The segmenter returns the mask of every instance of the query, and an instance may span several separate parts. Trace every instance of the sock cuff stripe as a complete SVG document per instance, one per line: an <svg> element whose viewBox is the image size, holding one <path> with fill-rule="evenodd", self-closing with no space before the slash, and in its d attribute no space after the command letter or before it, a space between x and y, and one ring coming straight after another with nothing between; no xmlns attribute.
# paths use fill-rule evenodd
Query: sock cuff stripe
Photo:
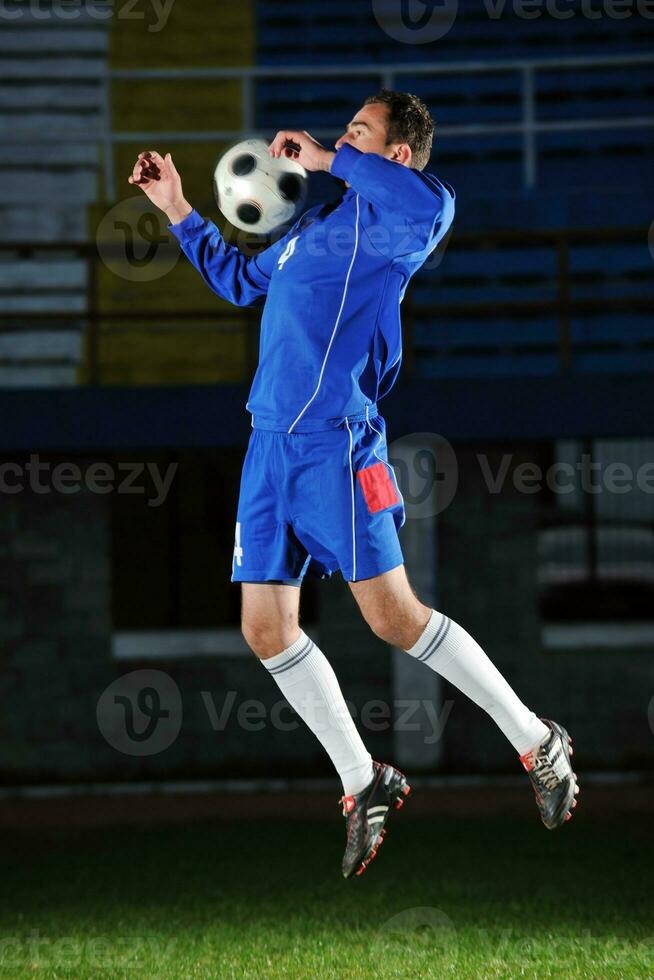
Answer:
<svg viewBox="0 0 654 980"><path fill-rule="evenodd" d="M408 651L415 659L420 660L428 654L434 642L438 637L444 625L446 618L444 614L439 614L434 610L424 632L417 642L412 650ZM433 625L438 615L441 615L441 619L437 627ZM422 649L417 649L422 643ZM428 638L425 640L426 633Z"/></svg>
<svg viewBox="0 0 654 980"><path fill-rule="evenodd" d="M433 639L422 655L417 658L420 662L427 662L441 645L445 639L449 631L451 625L451 621L448 616L444 616L438 630Z"/></svg>
<svg viewBox="0 0 654 980"><path fill-rule="evenodd" d="M420 656L423 657L432 646L434 642L438 641L447 622L448 618L445 614L441 614L441 619L439 624L429 642L426 648Z"/></svg>
<svg viewBox="0 0 654 980"><path fill-rule="evenodd" d="M267 668L271 674L279 674L288 670L295 666L307 657L311 651L314 645L311 639L307 637L307 642L298 652L293 655L284 663L278 666L271 668Z"/></svg>
<svg viewBox="0 0 654 980"><path fill-rule="evenodd" d="M443 623L445 616L432 608L430 617L422 633L413 646L404 651L416 659L420 659L430 645L437 634Z"/></svg>

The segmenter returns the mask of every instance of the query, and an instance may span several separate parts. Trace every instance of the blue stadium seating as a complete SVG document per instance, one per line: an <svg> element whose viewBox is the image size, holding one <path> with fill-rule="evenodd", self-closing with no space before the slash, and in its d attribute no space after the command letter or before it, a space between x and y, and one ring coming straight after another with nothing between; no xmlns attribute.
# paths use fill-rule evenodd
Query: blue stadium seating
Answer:
<svg viewBox="0 0 654 980"><path fill-rule="evenodd" d="M343 77L326 79L314 77L267 80L258 85L258 124L266 130L285 125L312 126L323 129L339 129L379 79L348 77L346 65L415 63L432 61L437 50L439 68L454 60L482 60L487 63L498 59L651 53L654 36L654 22L635 15L622 19L584 17L581 0L565 5L575 17L560 20L544 13L536 20L519 17L514 6L467 1L458 3L458 14L450 31L435 45L397 44L380 28L370 6L337 1L327 6L308 0L261 0L257 3L258 63L273 65L312 65L344 63ZM542 132L537 135L537 189L565 188L569 191L594 186L603 191L615 183L616 168L629 184L647 181L654 162L654 128L613 130L573 130L561 133ZM650 115L654 85L654 65L637 65L579 70L555 68L539 70L534 79L536 120L568 122ZM431 107L441 127L520 122L522 115L522 80L519 70L490 72L425 76L409 72L398 76L396 85L419 93ZM464 194L483 188L523 186L522 138L518 133L492 136L437 134L433 165Z"/></svg>
<svg viewBox="0 0 654 980"><path fill-rule="evenodd" d="M438 42L438 61L451 60L575 55L582 54L650 50L654 33L654 22L636 16L620 19L605 17L590 19L582 14L582 0L566 4L566 9L575 12L571 19L558 19L543 13L537 20L521 18L511 4L504 3L501 16L491 16L488 10L499 9L499 4L481 3L477 0L459 0L457 14L452 26ZM433 45L397 44L376 21L371 3L357 3L334 0L327 5L311 0L257 0L258 59L261 64L324 64L362 62L402 62L430 61L434 56ZM451 10L452 3L443 5Z"/></svg>
<svg viewBox="0 0 654 980"><path fill-rule="evenodd" d="M423 377L486 377L556 375L561 371L558 312L506 312L506 304L556 302L560 288L557 250L551 245L522 247L519 243L485 248L457 245L458 230L643 227L642 241L572 243L569 254L569 295L572 302L625 302L624 310L574 310L570 317L571 369L581 373L652 370L654 361L654 327L650 313L633 305L654 295L654 258L647 246L647 227L652 219L648 188L654 168L654 127L588 129L573 123L653 115L654 64L586 69L542 68L534 76L535 120L560 121L572 127L564 131L536 133L536 186L526 188L523 139L519 132L488 135L449 133L450 127L519 123L522 118L522 76L518 68L426 76L409 70L396 76L395 86L418 93L430 106L438 122L431 168L455 187L458 197L455 232L449 249L415 278L407 304L413 320L416 372ZM490 3L460 0L454 25L436 45L397 44L376 23L371 5L335 0L326 7L312 0L257 0L258 62L267 66L343 64L343 76L269 79L258 84L258 125L271 131L283 125L338 130L380 80L348 76L348 65L430 63L437 53L439 67L457 61L620 55L652 52L654 22L635 15L622 19L583 16L581 0L565 5L575 16L560 20L544 14L535 21L519 17L515 5L505 4L501 16L489 17ZM438 313L439 307L487 303L484 314ZM494 312L493 305L505 304L504 312Z"/></svg>
<svg viewBox="0 0 654 980"><path fill-rule="evenodd" d="M97 18L81 4L72 17L48 17L46 3L24 5L17 18L18 5L4 3L0 26L0 242L77 242L87 237L87 206L97 201L103 105L102 80L106 71L110 37L106 20ZM3 317L0 333L0 387L69 386L77 384L78 368L84 357L84 314L88 307L86 264L62 246L61 253L39 254L38 248L0 252L0 311ZM25 329L30 314L60 313L63 319L60 328Z"/></svg>

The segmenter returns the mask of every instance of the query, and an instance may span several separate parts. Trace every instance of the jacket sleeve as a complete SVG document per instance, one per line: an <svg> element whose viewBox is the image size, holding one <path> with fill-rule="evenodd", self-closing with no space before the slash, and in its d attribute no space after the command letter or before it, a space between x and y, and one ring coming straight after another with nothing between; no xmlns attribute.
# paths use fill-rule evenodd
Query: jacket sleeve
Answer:
<svg viewBox="0 0 654 980"><path fill-rule="evenodd" d="M254 257L244 256L237 247L227 244L214 223L203 218L194 210L177 225L168 225L169 229L177 238L185 254L198 271L208 286L221 297L238 306L248 306L267 293L274 264L283 248L287 236Z"/></svg>
<svg viewBox="0 0 654 980"><path fill-rule="evenodd" d="M438 226L450 227L454 212L454 195L437 179L389 160L376 153L363 153L349 144L344 144L337 152L332 164L331 173L349 184L360 196L382 212L397 216L397 223L410 231L423 247L428 245L438 233Z"/></svg>

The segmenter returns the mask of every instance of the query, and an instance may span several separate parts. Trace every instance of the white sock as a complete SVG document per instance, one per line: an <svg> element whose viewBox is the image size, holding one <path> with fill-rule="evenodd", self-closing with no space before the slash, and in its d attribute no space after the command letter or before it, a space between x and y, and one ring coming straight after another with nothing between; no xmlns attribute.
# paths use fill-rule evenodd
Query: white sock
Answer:
<svg viewBox="0 0 654 980"><path fill-rule="evenodd" d="M279 654L261 661L277 683L285 698L319 740L329 755L342 781L344 796L354 795L360 792L372 781L374 774L371 757L364 745L345 702L335 673L324 655L302 630L298 640Z"/></svg>
<svg viewBox="0 0 654 980"><path fill-rule="evenodd" d="M540 744L549 733L548 729L538 717L523 704L475 640L460 625L433 609L430 619L416 644L406 652L444 677L490 715L521 756Z"/></svg>

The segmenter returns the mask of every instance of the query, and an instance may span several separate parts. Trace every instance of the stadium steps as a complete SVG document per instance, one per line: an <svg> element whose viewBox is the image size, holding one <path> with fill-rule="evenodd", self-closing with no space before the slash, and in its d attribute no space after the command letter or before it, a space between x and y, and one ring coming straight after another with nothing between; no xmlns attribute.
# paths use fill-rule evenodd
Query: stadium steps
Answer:
<svg viewBox="0 0 654 980"><path fill-rule="evenodd" d="M401 78L402 86L417 93L436 109L437 128L431 167L450 182L464 197L478 193L481 187L523 187L523 142L520 132L487 135L439 134L439 127L520 123L522 112L520 75L515 72L499 74ZM537 152L536 183L537 191L566 188L566 194L590 188L615 188L616 171L627 185L648 181L654 162L654 129L625 128L538 133L535 139ZM536 78L536 117L540 122L624 118L650 115L654 90L654 67L640 68L602 78L596 71L577 74L575 85L565 72L562 79L550 72ZM258 126L272 132L282 126L306 128L308 118L312 127L340 131L376 83L367 78L347 78L345 69L343 78L303 78L298 90L298 80L268 79L258 83Z"/></svg>
<svg viewBox="0 0 654 980"><path fill-rule="evenodd" d="M654 25L651 20L634 15L621 19L606 16L590 20L582 11L582 0L565 4L565 13L573 17L557 18L544 14L536 19L520 17L512 4L487 4L472 0L438 4L444 13L456 6L456 18L438 42L438 61L577 55L640 50L648 51L654 38ZM264 64L303 64L429 61L433 56L433 46L426 44L396 44L375 19L372 4L357 4L342 0L331 2L327 7L302 0L257 0L258 62ZM387 0L386 9L396 13L400 5L394 0ZM383 0L377 0L375 10L384 10ZM488 13L495 6L497 14Z"/></svg>
<svg viewBox="0 0 654 980"><path fill-rule="evenodd" d="M459 377L559 374L559 317L557 312L539 313L537 303L557 301L559 290L556 249L533 246L521 249L457 246L455 237L451 248L444 253L437 276L427 271L418 273L410 302L415 312L414 341L418 374L429 377ZM572 301L624 300L624 309L597 309L571 313L569 326L572 349L572 370L581 373L639 372L650 369L654 361L654 335L650 312L641 303L654 295L654 266L644 232L642 241L573 243L569 247L569 296ZM439 312L439 307L464 302L481 305L476 312ZM521 310L499 304L522 304L527 308ZM633 308L639 300L642 308Z"/></svg>
<svg viewBox="0 0 654 980"><path fill-rule="evenodd" d="M56 4L47 20L47 4L40 2L38 9L5 2L14 19L0 20L0 48L4 55L0 68L0 243L64 243L85 240L87 233L87 207L97 199L102 119L102 77L106 69L108 34L105 21L94 19L81 5L74 20L58 18ZM0 252L0 302L4 316L0 338L0 386L75 385L83 353L83 336L88 303L86 264L65 248L55 256L19 249ZM28 315L60 313L56 328L48 328L43 321Z"/></svg>
<svg viewBox="0 0 654 980"><path fill-rule="evenodd" d="M341 78L267 79L258 84L258 124L269 131L288 126L325 128L340 128L380 79L347 77L347 65L421 63L433 59L433 45L399 44L388 37L373 13L384 8L382 0L374 7L337 0L326 8L303 0L258 0L258 62L267 66L344 64ZM634 14L628 17L588 17L581 0L566 4L565 17L519 17L512 4L480 4L475 0L458 0L456 20L438 43L438 65L453 61L575 57L651 53L654 36L654 20ZM648 182L654 160L654 130L622 129L618 132L586 131L538 134L537 189L544 190L566 188L566 193L615 187L616 171L629 184ZM641 65L579 71L562 69L540 70L535 77L536 118L540 121L610 118L651 115L654 67ZM426 76L408 72L397 77L396 85L420 95L435 111L440 127L519 122L522 116L521 76L517 70L493 73ZM523 187L523 140L519 134L437 136L432 166L465 197L478 194L480 187ZM389 0L385 7L398 13L399 3ZM440 5L445 12L454 5Z"/></svg>

